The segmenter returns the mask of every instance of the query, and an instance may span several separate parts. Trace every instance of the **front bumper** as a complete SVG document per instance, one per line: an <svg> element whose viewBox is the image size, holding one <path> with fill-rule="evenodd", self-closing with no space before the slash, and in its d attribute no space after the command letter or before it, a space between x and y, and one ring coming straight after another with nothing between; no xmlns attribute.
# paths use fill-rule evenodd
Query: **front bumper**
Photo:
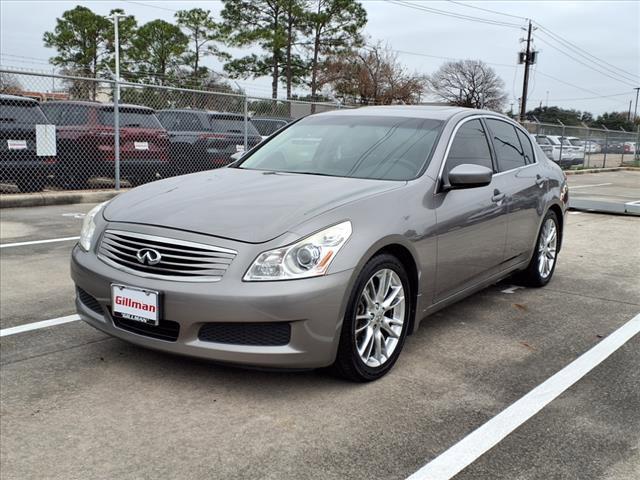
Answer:
<svg viewBox="0 0 640 480"><path fill-rule="evenodd" d="M335 359L345 305L353 272L349 270L321 277L300 280L272 282L242 282L240 276L229 270L220 282L179 282L147 278L121 271L104 263L92 252L87 253L76 246L72 252L71 275L76 285L96 299L102 308L102 314L98 313L77 298L76 305L80 317L87 323L108 334L138 345L163 351L231 363L267 367L296 368L314 368L330 365ZM110 312L110 283L116 283L155 290L162 293L161 319L178 322L180 326L177 340L172 342L130 332L116 326ZM204 324L216 322L233 323L264 323L287 322L291 325L289 344L276 346L260 346L210 342L198 339L198 333Z"/></svg>

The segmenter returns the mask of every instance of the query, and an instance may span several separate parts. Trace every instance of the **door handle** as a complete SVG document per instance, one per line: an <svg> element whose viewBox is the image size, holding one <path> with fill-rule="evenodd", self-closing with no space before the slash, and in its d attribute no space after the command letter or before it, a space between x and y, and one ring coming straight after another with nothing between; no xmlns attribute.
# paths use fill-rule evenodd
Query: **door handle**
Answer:
<svg viewBox="0 0 640 480"><path fill-rule="evenodd" d="M498 203L505 199L505 194L501 192L497 189L494 189L493 196L491 197L491 201L495 203Z"/></svg>
<svg viewBox="0 0 640 480"><path fill-rule="evenodd" d="M545 183L546 179L541 177L538 173L536 176L536 183L539 187L543 187L544 183Z"/></svg>

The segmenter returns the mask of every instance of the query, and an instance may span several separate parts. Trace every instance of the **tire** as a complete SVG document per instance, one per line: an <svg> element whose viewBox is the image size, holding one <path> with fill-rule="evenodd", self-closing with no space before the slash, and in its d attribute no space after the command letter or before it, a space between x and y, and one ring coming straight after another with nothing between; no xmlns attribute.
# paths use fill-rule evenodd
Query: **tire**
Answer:
<svg viewBox="0 0 640 480"><path fill-rule="evenodd" d="M375 257L368 262L359 274L349 298L341 333L336 360L331 367L334 373L346 379L356 382L366 382L376 380L385 375L392 368L401 352L408 330L412 305L412 297L407 273L398 259L391 255L383 254ZM380 282L383 278L387 279L386 299L393 307L384 312L384 306L378 307L373 306L381 303L381 296L375 297L376 286L380 287ZM369 294L370 303L365 297L365 288ZM365 343L371 331L370 341ZM403 301L397 301L402 295ZM365 361L368 352L370 357Z"/></svg>
<svg viewBox="0 0 640 480"><path fill-rule="evenodd" d="M527 268L518 275L518 280L526 286L536 288L545 286L549 282L553 275L557 262L558 248L561 234L557 217L554 211L548 211L543 220L537 237L536 244L532 258ZM549 234L547 229L552 223L555 230L555 236L553 241L553 245L550 245L548 240L544 246L543 234L549 238ZM553 258L549 269L541 267L543 248L548 260L549 258L549 253L553 251Z"/></svg>

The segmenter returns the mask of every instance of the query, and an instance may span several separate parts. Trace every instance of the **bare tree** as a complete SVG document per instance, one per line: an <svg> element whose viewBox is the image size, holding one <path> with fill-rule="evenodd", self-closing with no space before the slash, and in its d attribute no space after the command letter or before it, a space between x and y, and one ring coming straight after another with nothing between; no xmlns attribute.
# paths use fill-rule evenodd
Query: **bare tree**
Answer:
<svg viewBox="0 0 640 480"><path fill-rule="evenodd" d="M399 62L397 54L387 45L378 42L374 44L328 60L320 78L321 84L330 86L336 96L344 101L368 105L383 104L407 104L419 102L421 96L425 91L427 81L425 77L416 73L409 73L405 67Z"/></svg>
<svg viewBox="0 0 640 480"><path fill-rule="evenodd" d="M504 83L494 70L483 62L478 60L464 60L462 61L448 62L442 65L429 79L429 84L434 94L443 100L455 105L473 108L485 108L495 110L501 110L506 100L507 96L504 90Z"/></svg>
<svg viewBox="0 0 640 480"><path fill-rule="evenodd" d="M17 77L13 74L5 73L0 73L0 93L9 94L18 94L22 89L20 82Z"/></svg>

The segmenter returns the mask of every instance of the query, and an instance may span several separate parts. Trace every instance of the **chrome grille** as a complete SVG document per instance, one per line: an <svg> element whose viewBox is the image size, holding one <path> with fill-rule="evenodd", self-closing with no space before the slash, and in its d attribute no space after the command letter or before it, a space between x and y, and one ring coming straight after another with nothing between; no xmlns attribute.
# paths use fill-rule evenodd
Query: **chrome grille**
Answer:
<svg viewBox="0 0 640 480"><path fill-rule="evenodd" d="M116 230L107 230L103 235L97 256L103 261L119 269L138 275L178 281L216 281L220 280L237 254L234 250L198 243L138 233ZM157 264L149 265L139 261L137 255L138 251L145 248L156 250L162 257Z"/></svg>

